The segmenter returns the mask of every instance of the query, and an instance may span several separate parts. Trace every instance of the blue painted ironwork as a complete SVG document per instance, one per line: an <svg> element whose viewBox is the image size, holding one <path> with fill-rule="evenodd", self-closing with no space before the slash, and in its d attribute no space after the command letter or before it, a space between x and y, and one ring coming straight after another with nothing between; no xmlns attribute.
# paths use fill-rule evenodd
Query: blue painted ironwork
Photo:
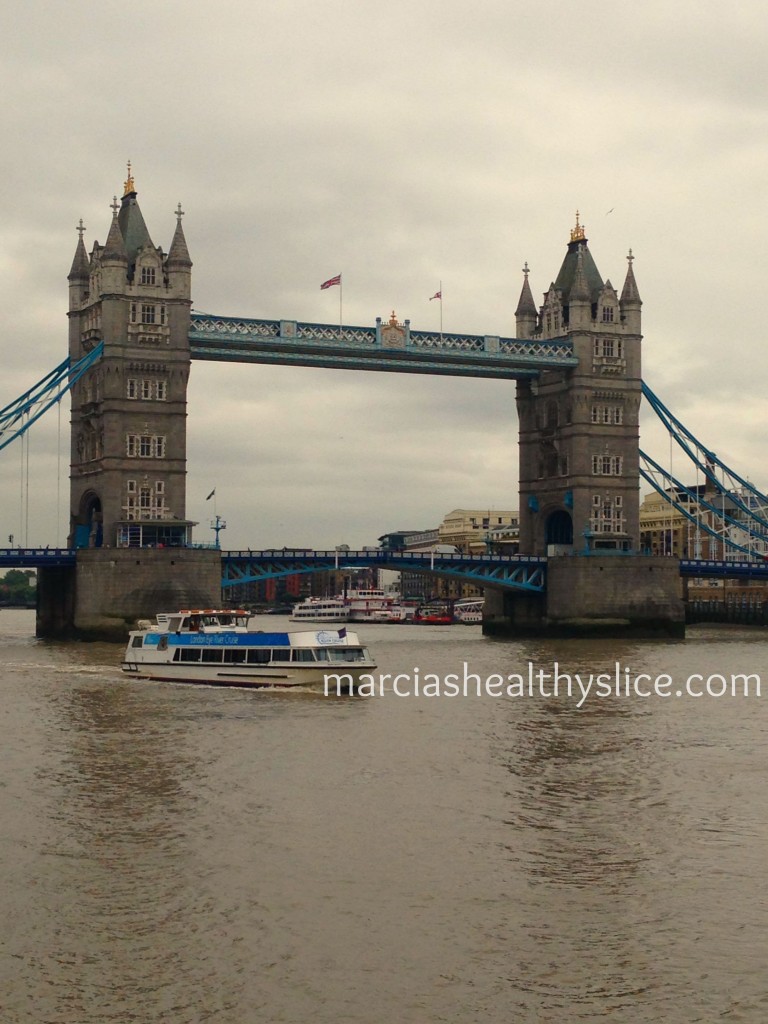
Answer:
<svg viewBox="0 0 768 1024"><path fill-rule="evenodd" d="M42 568L48 566L74 566L76 561L76 553L75 549L44 547L46 548L12 548L0 549L0 569L25 568Z"/></svg>
<svg viewBox="0 0 768 1024"><path fill-rule="evenodd" d="M750 539L754 538L764 547L768 537L768 497L721 460L716 454L699 441L653 392L644 382L641 391L665 428L706 482L706 494L682 483L644 452L640 451L640 476L652 485L658 494L680 514L696 526L697 532L709 535L723 545L723 551L738 552L750 562L755 559L755 553L749 546ZM730 534L729 527L747 539L747 544L741 543ZM719 508L711 499L714 495L723 502ZM726 512L726 501L730 512L738 510L739 518ZM708 513L709 521L701 516L702 509Z"/></svg>
<svg viewBox="0 0 768 1024"><path fill-rule="evenodd" d="M379 550L345 551L310 551L287 549L279 551L238 551L222 552L222 586L226 588L233 585L306 573L368 567L434 574L481 586L541 593L545 590L547 558L542 556L445 554L441 553Z"/></svg>
<svg viewBox="0 0 768 1024"><path fill-rule="evenodd" d="M249 362L355 369L514 379L536 378L543 369L574 367L578 365L570 339L534 340L412 331L409 323L384 325L378 320L374 328L226 317L192 312L189 336L192 359L201 360Z"/></svg>
<svg viewBox="0 0 768 1024"><path fill-rule="evenodd" d="M682 483L644 452L639 451L641 462L639 468L640 476L653 486L660 496L701 531L719 541L723 541L730 547L752 557L753 553L750 548L724 536L723 531L712 527L679 499L683 494L692 501L697 509L705 509L713 513L716 518L761 541L766 539L765 528L752 526L749 521L737 520Z"/></svg>
<svg viewBox="0 0 768 1024"><path fill-rule="evenodd" d="M91 351L73 364L69 356L31 388L0 411L0 451L27 431L46 411L59 401L94 363L101 357L103 350L103 342L99 342Z"/></svg>
<svg viewBox="0 0 768 1024"><path fill-rule="evenodd" d="M768 579L768 562L764 561L700 560L696 559L682 559L680 563L680 576L697 578L710 577L722 578L727 577L744 577L760 579Z"/></svg>
<svg viewBox="0 0 768 1024"><path fill-rule="evenodd" d="M703 475L712 485L716 492L726 492L730 500L749 517L768 529L768 519L761 517L754 507L743 502L739 493L750 496L764 510L768 508L768 497L721 460L715 453L700 442L653 392L647 384L642 382L642 393L671 436ZM721 470L721 479L716 476L716 469Z"/></svg>

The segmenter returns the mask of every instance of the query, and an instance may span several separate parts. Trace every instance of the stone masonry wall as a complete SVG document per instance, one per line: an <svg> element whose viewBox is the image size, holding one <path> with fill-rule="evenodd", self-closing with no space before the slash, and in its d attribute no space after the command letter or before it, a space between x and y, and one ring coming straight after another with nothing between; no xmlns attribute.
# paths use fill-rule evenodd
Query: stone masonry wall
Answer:
<svg viewBox="0 0 768 1024"><path fill-rule="evenodd" d="M140 618L153 618L158 611L174 611L184 607L218 607L221 603L221 560L219 551L212 549L145 549L137 548L117 549L96 548L79 550L77 560L74 629L78 635L89 638L124 639L129 628Z"/></svg>

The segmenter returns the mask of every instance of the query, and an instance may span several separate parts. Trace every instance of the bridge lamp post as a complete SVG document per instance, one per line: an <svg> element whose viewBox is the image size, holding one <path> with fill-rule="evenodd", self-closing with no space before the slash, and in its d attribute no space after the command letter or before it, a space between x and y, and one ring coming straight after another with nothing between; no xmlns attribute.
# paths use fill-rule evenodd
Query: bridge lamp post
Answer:
<svg viewBox="0 0 768 1024"><path fill-rule="evenodd" d="M219 535L222 530L226 529L227 524L220 515L216 514L215 519L210 522L211 529L214 530L216 538L215 541L215 547L220 550L220 539Z"/></svg>

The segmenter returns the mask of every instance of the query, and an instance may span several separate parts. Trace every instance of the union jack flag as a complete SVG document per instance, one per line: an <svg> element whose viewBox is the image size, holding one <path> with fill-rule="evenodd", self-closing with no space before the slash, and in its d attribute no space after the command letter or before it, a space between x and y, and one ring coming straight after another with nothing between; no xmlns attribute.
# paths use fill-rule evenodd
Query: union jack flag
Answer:
<svg viewBox="0 0 768 1024"><path fill-rule="evenodd" d="M337 285L341 286L341 274L338 275L327 280L320 285L322 291L333 286Z"/></svg>

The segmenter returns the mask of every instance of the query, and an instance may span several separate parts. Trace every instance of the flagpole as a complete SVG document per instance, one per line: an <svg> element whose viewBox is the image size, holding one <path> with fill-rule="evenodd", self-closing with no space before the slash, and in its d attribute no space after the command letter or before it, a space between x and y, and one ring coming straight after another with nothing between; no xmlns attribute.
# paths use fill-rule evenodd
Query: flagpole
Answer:
<svg viewBox="0 0 768 1024"><path fill-rule="evenodd" d="M443 339L443 292L442 279L439 283L440 305L440 338L441 344Z"/></svg>
<svg viewBox="0 0 768 1024"><path fill-rule="evenodd" d="M342 299L343 291L342 276L340 273L339 278L339 286L340 290L339 292L340 300L339 307L340 305L339 318L340 321L339 334L340 339L342 335L342 326L343 322L342 309Z"/></svg>

